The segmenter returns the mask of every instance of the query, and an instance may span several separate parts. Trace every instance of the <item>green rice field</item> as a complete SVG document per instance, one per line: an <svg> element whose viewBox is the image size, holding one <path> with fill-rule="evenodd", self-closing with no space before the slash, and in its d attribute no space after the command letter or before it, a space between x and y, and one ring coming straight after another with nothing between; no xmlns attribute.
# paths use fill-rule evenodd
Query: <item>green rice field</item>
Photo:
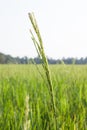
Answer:
<svg viewBox="0 0 87 130"><path fill-rule="evenodd" d="M52 109L50 96L48 88L48 83L43 69L41 65L35 66L37 65L0 65L0 130L87 130L87 65L50 65L49 67L51 72L53 87L54 98L56 110L55 115L56 113L56 119L55 121Z"/></svg>

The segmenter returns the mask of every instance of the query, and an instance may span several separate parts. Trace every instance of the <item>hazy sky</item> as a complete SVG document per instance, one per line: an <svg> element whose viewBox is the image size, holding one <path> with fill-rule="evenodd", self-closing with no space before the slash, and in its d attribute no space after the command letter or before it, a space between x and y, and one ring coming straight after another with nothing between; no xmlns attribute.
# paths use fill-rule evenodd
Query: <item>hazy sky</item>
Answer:
<svg viewBox="0 0 87 130"><path fill-rule="evenodd" d="M31 36L28 29L32 28L30 21L28 17L28 12L34 12L40 29L44 44L46 55L53 58L72 57L83 57L87 56L87 0L4 0L0 1L0 52L14 56L21 56L19 57L25 56L32 57L37 56L37 54L35 48L31 39Z"/></svg>

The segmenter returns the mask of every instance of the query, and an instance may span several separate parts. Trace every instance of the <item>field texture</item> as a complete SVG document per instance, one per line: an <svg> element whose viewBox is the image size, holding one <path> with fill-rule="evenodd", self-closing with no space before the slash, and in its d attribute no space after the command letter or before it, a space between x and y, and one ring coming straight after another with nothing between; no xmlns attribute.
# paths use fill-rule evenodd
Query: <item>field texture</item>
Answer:
<svg viewBox="0 0 87 130"><path fill-rule="evenodd" d="M86 65L82 66L74 65L68 66L70 65L51 65L50 68L52 77L53 87L54 97L56 109L56 119L55 121L54 116L52 110L52 105L49 92L48 83L45 74L41 65L38 65L39 71L35 65L0 65L0 130L57 130L87 130L87 67Z"/></svg>

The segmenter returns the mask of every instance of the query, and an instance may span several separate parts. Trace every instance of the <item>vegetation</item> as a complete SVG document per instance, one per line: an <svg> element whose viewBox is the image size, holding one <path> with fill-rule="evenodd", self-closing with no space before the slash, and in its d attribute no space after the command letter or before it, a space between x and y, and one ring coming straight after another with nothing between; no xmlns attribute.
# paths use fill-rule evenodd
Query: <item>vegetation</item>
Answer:
<svg viewBox="0 0 87 130"><path fill-rule="evenodd" d="M39 58L40 57L30 58L26 56L22 57L23 58L17 57L12 57L12 56L1 53L0 54L0 64L31 64L33 60L36 64L41 64L42 62L43 61ZM67 58L57 59L47 58L49 64L62 64L62 60L65 64L74 64L72 63L77 64L87 64L87 57L84 58L82 57L78 59L79 58L75 58L71 57L72 58Z"/></svg>
<svg viewBox="0 0 87 130"><path fill-rule="evenodd" d="M48 94L47 82L43 69L41 65L38 66L42 73L44 77L44 81L37 69L35 65L0 65L0 130L23 130L29 128L27 129L34 130L55 130L55 122L53 117L53 113L51 109L51 102L49 92ZM87 128L87 67L86 65L82 66L78 65L77 66L73 65L69 66L70 65L51 65L50 68L52 73L52 78L54 89L55 102L56 110L57 128L60 130L86 130Z"/></svg>
<svg viewBox="0 0 87 130"><path fill-rule="evenodd" d="M35 30L38 37L38 43L35 39L31 31L32 36L32 40L33 40L39 56L41 59L42 66L40 65L33 64L27 65L0 65L0 130L86 130L87 128L87 65L75 65L75 61L73 59L73 65L66 65L62 59L61 61L61 65L49 65L48 67L48 62L45 55L43 46L41 38L39 32L40 31L35 28L38 28L35 21L32 21L34 17L30 13L30 18ZM49 70L51 70L51 74L50 72Z"/></svg>
<svg viewBox="0 0 87 130"><path fill-rule="evenodd" d="M42 66L43 68L47 79L48 85L47 85L50 97L51 103L51 108L52 106L51 110L53 114L53 116L55 120L54 125L55 123L55 128L57 129L56 113L55 100L54 99L53 86L51 76L49 67L48 63L44 50L43 43L39 29L38 24L37 26L37 22L35 18L34 13L29 13L29 17L33 27L38 39L38 42L36 39L31 30L30 31L32 38L34 44L37 52L38 54L38 55L42 61Z"/></svg>

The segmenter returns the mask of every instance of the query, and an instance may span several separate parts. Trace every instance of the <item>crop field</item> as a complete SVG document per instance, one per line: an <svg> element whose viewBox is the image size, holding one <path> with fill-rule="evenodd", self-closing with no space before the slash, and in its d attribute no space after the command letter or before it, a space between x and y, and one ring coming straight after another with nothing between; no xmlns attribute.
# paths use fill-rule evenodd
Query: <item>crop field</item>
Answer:
<svg viewBox="0 0 87 130"><path fill-rule="evenodd" d="M50 65L50 67L52 78L54 97L56 110L55 115L56 113L56 121L55 121L51 107L51 101L48 89L48 85L47 80L45 74L41 65L38 65L39 71L36 66L37 65L0 65L0 130L57 130L55 129L62 130L87 130L87 67L86 65L82 66L76 65Z"/></svg>

